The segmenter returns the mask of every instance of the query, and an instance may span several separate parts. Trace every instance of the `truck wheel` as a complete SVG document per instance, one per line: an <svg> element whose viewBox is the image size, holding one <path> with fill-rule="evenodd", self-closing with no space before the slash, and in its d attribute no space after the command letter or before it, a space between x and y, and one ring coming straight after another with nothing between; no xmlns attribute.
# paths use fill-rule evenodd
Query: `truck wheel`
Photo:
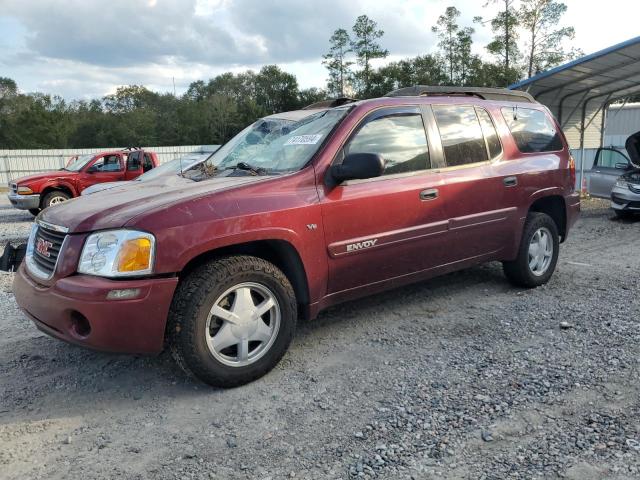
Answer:
<svg viewBox="0 0 640 480"><path fill-rule="evenodd" d="M33 208L35 209L29 209L29 213L30 213L34 216L36 216L42 211L38 208Z"/></svg>
<svg viewBox="0 0 640 480"><path fill-rule="evenodd" d="M543 213L531 212L526 219L517 258L513 261L503 262L503 269L506 276L511 283L517 286L531 288L546 284L555 270L559 251L559 237L556 224L551 217Z"/></svg>
<svg viewBox="0 0 640 480"><path fill-rule="evenodd" d="M59 204L64 202L72 198L68 194L62 191L58 190L54 190L47 193L44 197L42 203L42 209L47 208L53 205Z"/></svg>
<svg viewBox="0 0 640 480"><path fill-rule="evenodd" d="M188 373L211 385L221 387L235 387L252 381L266 374L277 364L285 353L294 334L297 317L297 305L294 291L287 277L274 265L260 258L249 256L230 256L214 260L194 270L179 284L170 309L167 336L172 354L179 365Z"/></svg>

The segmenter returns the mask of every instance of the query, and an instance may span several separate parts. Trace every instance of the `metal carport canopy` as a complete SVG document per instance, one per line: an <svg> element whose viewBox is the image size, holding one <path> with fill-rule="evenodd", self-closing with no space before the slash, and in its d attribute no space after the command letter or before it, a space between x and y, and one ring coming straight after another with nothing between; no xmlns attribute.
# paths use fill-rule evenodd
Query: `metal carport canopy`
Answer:
<svg viewBox="0 0 640 480"><path fill-rule="evenodd" d="M512 85L507 88L524 90L531 94L536 100L547 106L556 117L566 133L574 127L579 135L579 145L575 145L571 136L567 134L572 148L581 148L581 185L584 175L583 150L585 146L585 133L609 103L640 92L640 36L592 54L585 56ZM601 146L604 123L604 117L599 128L597 146Z"/></svg>

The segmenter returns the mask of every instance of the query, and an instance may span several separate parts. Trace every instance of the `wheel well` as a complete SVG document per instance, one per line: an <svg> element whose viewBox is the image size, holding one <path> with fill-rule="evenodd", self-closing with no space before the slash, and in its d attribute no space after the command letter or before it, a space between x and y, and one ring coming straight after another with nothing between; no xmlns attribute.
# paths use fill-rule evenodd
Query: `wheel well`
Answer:
<svg viewBox="0 0 640 480"><path fill-rule="evenodd" d="M72 198L75 197L73 193L68 187L60 185L54 185L56 186L51 186L47 187L42 191L41 196L41 200L44 200L44 197L49 193L53 191L61 191L67 194Z"/></svg>
<svg viewBox="0 0 640 480"><path fill-rule="evenodd" d="M295 293L300 314L306 315L305 307L309 304L309 292L306 274L301 258L295 248L288 242L281 240L262 240L258 241L233 245L205 252L190 260L178 276L183 277L198 266L213 259L229 255L250 255L264 259L276 265L287 277L291 283Z"/></svg>
<svg viewBox="0 0 640 480"><path fill-rule="evenodd" d="M537 200L531 205L529 211L544 213L550 216L554 221L557 227L561 239L564 240L566 233L566 207L564 198L560 196L550 196L548 197L544 197Z"/></svg>

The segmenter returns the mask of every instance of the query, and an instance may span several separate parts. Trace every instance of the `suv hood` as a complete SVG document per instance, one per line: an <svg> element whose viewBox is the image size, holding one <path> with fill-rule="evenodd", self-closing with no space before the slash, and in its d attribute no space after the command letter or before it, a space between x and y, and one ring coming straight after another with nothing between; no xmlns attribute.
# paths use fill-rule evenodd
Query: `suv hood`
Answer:
<svg viewBox="0 0 640 480"><path fill-rule="evenodd" d="M48 208L41 213L38 218L52 224L67 227L70 233L79 233L105 229L122 227L135 217L171 205L175 205L205 195L234 188L245 184L265 181L274 177L265 176L216 177L199 182L195 182L177 175L161 177L156 181L144 182L134 182L90 195L78 197L63 203Z"/></svg>
<svg viewBox="0 0 640 480"><path fill-rule="evenodd" d="M78 172L74 172L63 170L58 170L56 171L51 171L29 175L11 180L10 183L15 183L18 185L29 185L29 183L36 181L52 179L61 178L68 178L76 176Z"/></svg>

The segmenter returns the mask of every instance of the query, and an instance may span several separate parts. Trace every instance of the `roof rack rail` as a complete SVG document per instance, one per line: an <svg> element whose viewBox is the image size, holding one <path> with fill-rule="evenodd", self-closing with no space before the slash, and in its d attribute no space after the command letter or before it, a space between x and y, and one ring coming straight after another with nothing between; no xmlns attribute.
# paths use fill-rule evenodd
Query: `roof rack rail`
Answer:
<svg viewBox="0 0 640 480"><path fill-rule="evenodd" d="M401 88L385 94L389 97L420 96L472 96L487 100L496 100L531 103L536 103L536 100L528 93L523 91L500 88L472 87L444 86L430 86L416 85L416 86Z"/></svg>
<svg viewBox="0 0 640 480"><path fill-rule="evenodd" d="M339 98L325 100L308 105L302 108L302 110L319 109L327 108L331 108L351 103L358 101L359 100L348 97L337 97Z"/></svg>

